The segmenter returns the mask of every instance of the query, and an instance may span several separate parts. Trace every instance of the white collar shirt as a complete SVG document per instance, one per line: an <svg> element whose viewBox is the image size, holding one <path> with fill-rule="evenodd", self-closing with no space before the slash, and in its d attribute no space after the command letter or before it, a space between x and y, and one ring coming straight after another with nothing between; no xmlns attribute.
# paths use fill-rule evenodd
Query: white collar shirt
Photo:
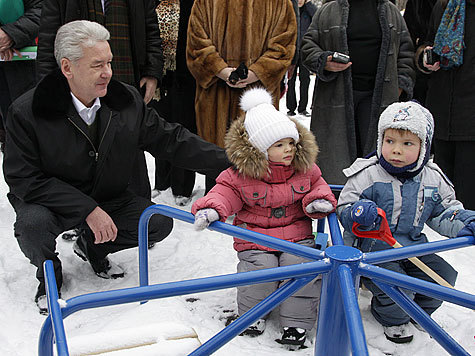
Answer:
<svg viewBox="0 0 475 356"><path fill-rule="evenodd" d="M89 126L93 124L94 123L97 111L99 110L101 106L100 99L96 98L93 104L90 108L86 107L71 91L72 101L74 106L79 115L84 122Z"/></svg>

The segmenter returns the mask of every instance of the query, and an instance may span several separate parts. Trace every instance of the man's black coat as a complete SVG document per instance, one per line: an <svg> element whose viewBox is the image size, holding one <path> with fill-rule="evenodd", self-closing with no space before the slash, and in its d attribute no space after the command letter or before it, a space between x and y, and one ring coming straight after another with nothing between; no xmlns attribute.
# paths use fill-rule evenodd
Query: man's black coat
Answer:
<svg viewBox="0 0 475 356"><path fill-rule="evenodd" d="M94 145L88 136L87 126L74 109L68 83L58 69L46 77L36 87L17 99L11 106L7 120L7 132L5 154L3 164L4 176L12 194L26 202L43 205L58 215L66 229L82 222L99 203L118 197L127 190L138 148L151 153L156 157L172 161L174 165L215 177L229 165L223 150L191 133L180 125L168 123L152 109L146 107L138 91L131 86L112 80L109 85L107 95L101 99L98 144Z"/></svg>

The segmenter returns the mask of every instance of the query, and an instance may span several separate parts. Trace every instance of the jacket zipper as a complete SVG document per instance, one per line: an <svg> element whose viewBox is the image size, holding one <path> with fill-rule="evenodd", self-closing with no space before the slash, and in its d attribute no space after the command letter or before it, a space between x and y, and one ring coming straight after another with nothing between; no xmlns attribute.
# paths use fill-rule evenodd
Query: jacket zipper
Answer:
<svg viewBox="0 0 475 356"><path fill-rule="evenodd" d="M96 148L93 143L88 136L80 127L75 124L73 120L69 117L68 118L68 119L82 134L88 140L92 147L94 151L95 155L95 161L97 164L98 160L99 151L98 153L98 151L103 141L108 128L110 125L111 118L112 114L112 112L110 112L110 114L108 122L103 135L101 138L99 145L97 149Z"/></svg>

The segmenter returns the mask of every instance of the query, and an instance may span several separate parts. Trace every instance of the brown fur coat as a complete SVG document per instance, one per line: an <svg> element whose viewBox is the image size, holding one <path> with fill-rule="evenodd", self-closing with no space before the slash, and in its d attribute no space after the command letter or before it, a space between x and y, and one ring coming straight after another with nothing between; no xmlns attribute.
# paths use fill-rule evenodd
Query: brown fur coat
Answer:
<svg viewBox="0 0 475 356"><path fill-rule="evenodd" d="M239 100L243 90L230 87L215 76L225 67L237 67L243 61L257 76L260 80L252 85L264 86L275 99L274 104L277 108L280 95L280 83L294 55L297 32L295 14L290 0L196 0L193 6L189 22L187 45L187 64L197 83L195 105L198 134L208 141L223 147L225 134L230 122L239 116Z"/></svg>

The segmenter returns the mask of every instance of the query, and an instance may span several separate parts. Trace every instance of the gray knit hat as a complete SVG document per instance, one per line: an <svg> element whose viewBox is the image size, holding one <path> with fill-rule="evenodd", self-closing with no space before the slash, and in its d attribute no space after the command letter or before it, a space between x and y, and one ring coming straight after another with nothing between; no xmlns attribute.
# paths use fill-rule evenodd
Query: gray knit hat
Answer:
<svg viewBox="0 0 475 356"><path fill-rule="evenodd" d="M434 130L434 122L432 114L425 108L416 102L410 101L408 102L399 102L389 105L382 113L379 120L378 127L377 152L378 157L381 157L382 146L384 133L386 129L401 129L409 131L418 136L421 140L421 148L418 160L416 166L410 171L415 171L425 164L430 153L430 148Z"/></svg>
<svg viewBox="0 0 475 356"><path fill-rule="evenodd" d="M250 143L260 151L264 153L267 159L267 150L271 145L280 140L286 138L293 138L296 144L299 139L299 134L295 124L287 116L276 109L272 104L272 97L264 88L254 88L244 92L240 101L240 107L245 113L245 117L244 126L248 134Z"/></svg>

